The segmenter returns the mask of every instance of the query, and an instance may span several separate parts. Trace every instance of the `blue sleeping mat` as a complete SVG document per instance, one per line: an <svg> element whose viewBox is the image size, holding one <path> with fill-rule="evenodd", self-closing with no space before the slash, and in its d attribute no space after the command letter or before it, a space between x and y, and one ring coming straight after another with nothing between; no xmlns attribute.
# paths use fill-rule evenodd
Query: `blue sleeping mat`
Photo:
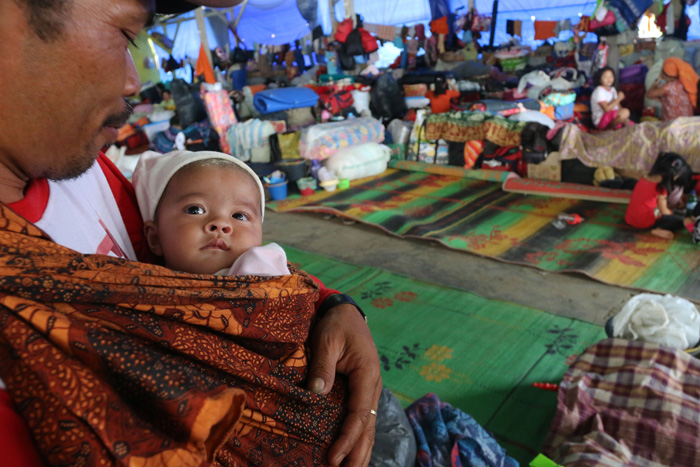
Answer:
<svg viewBox="0 0 700 467"><path fill-rule="evenodd" d="M316 92L307 87L286 87L288 88L269 89L257 92L254 96L253 102L255 107L259 112L264 114L294 108L311 107L315 106L319 98Z"/></svg>

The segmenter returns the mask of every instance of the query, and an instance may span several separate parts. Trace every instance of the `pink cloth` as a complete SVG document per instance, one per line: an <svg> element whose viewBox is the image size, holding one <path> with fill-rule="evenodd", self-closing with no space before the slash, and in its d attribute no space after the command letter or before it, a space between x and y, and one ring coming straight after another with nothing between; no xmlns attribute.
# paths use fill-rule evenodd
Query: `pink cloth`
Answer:
<svg viewBox="0 0 700 467"><path fill-rule="evenodd" d="M248 250L236 259L232 266L228 269L224 269L216 273L216 275L242 275L273 276L286 275L290 274L287 264L286 252L276 243L271 243L264 246L254 247Z"/></svg>
<svg viewBox="0 0 700 467"><path fill-rule="evenodd" d="M597 126L598 129L603 130L607 128L613 120L617 117L618 112L617 108L612 110L608 111L603 114L600 121Z"/></svg>
<svg viewBox="0 0 700 467"><path fill-rule="evenodd" d="M682 84L679 80L673 80L663 86L664 93L661 97L662 116L662 120L667 121L680 117L692 117L695 113L688 94Z"/></svg>

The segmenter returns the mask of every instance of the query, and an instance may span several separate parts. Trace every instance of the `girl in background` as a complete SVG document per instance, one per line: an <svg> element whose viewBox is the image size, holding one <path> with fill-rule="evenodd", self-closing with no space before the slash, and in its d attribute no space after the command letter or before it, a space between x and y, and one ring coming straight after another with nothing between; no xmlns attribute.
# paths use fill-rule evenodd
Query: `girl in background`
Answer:
<svg viewBox="0 0 700 467"><path fill-rule="evenodd" d="M629 120L630 114L629 110L620 106L625 97L623 92L618 93L614 86L615 80L615 74L611 67L607 66L594 73L593 82L596 87L591 96L590 103L593 122L596 128L601 130L622 128L623 125L632 125L633 123Z"/></svg>
<svg viewBox="0 0 700 467"><path fill-rule="evenodd" d="M668 196L677 187L686 191L692 183L692 170L685 160L678 153L660 153L649 174L641 178L635 186L625 216L626 224L642 229L650 229L653 235L666 239L673 239L675 231L686 228L691 232L693 231L694 218L674 213L668 202Z"/></svg>

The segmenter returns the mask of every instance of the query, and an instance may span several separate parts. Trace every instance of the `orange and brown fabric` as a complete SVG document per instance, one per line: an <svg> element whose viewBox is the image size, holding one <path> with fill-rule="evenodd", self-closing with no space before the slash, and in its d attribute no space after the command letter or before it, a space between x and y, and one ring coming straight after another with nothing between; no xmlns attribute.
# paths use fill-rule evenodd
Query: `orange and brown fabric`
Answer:
<svg viewBox="0 0 700 467"><path fill-rule="evenodd" d="M313 318L318 285L307 275L293 268L292 275L276 277L190 275L155 266L98 255L82 255L54 243L46 235L5 206L0 204L0 376L30 430L45 461L52 465L138 465L142 466L263 465L325 465L328 447L336 436L344 414L345 385L338 379L329 397L319 396L304 390L308 353L305 345Z"/></svg>

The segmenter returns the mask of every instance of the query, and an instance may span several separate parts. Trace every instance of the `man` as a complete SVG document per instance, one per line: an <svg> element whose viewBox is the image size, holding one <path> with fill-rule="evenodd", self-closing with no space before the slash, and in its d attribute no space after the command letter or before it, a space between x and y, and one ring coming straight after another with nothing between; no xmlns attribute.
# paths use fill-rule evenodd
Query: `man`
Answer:
<svg viewBox="0 0 700 467"><path fill-rule="evenodd" d="M137 94L141 86L127 46L151 20L154 12L182 12L199 4L216 7L233 6L241 0L156 1L152 0L10 0L0 3L0 87L4 91L0 113L0 201L43 230L57 243L86 254L98 253L131 259L141 257L144 247L137 210L133 204L130 189L104 157L95 160L102 147L113 142L129 114L124 98ZM357 309L345 297L322 290L327 296L324 306L328 309L314 329L311 340L314 357L306 378L310 390L322 394L330 392L336 372L347 375L350 394L347 405L347 415L338 437L327 453L330 464L368 465L374 437L374 417L381 389L378 358L367 326ZM0 433L15 438L1 444L7 446L23 436L18 427ZM0 409L7 409L2 404L6 394L0 390Z"/></svg>

